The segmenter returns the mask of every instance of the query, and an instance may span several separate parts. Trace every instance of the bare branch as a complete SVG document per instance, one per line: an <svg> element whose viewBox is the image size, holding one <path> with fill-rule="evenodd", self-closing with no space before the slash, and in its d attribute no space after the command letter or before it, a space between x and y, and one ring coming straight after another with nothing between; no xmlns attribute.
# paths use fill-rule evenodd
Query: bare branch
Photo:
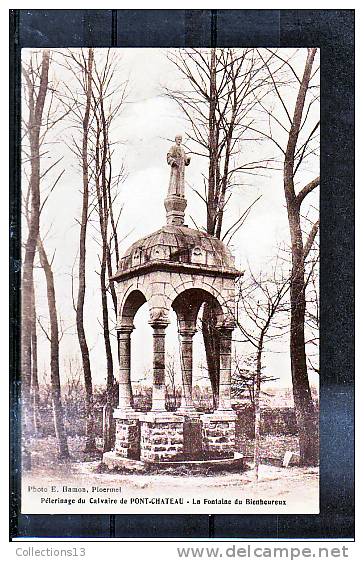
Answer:
<svg viewBox="0 0 364 561"><path fill-rule="evenodd" d="M306 196L314 190L320 183L320 178L319 176L307 184L302 189L296 196L296 201L299 207L301 206L302 202Z"/></svg>

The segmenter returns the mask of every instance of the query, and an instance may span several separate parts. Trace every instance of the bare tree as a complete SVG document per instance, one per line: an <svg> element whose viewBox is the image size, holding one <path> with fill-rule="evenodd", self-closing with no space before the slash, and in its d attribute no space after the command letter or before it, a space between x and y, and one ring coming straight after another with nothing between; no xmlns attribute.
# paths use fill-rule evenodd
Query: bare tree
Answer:
<svg viewBox="0 0 364 561"><path fill-rule="evenodd" d="M238 308L237 325L246 342L253 346L255 350L254 402L255 420L254 466L256 481L258 478L260 459L261 393L261 385L263 380L262 369L263 353L267 350L265 345L283 336L285 328L285 323L281 316L288 311L286 298L289 288L289 282L283 275L277 260L271 275L254 275L251 270L249 277L239 282L238 299Z"/></svg>
<svg viewBox="0 0 364 561"><path fill-rule="evenodd" d="M49 78L50 56L49 51L42 51L42 63L38 63L37 53L31 56L28 63L24 62L22 70L25 81L25 88L28 107L28 121L24 124L25 132L23 142L23 152L28 158L30 165L30 174L28 188L25 198L25 213L28 229L28 236L25 246L23 281L22 289L23 295L23 314L22 333L26 365L31 368L31 379L33 395L38 394L39 389L37 367L37 341L35 320L36 314L36 307L34 285L34 266L35 250L38 249L40 260L46 276L48 307L50 320L50 329L51 359L50 364L51 372L52 400L55 429L57 439L59 456L66 459L69 455L64 423L60 384L59 367L59 345L57 312L54 285L53 273L42 243L40 239L40 218L42 210L49 196L63 174L64 169L51 185L46 196L41 200L41 183L44 179L59 162L59 160L52 162L46 169L42 166L47 134L65 115L58 113L53 103L54 99L55 85L51 84ZM37 425L37 406L34 410L35 427ZM28 154L25 139L29 140L30 151ZM25 384L29 374L25 371ZM30 349L32 353L27 356Z"/></svg>
<svg viewBox="0 0 364 561"><path fill-rule="evenodd" d="M111 128L114 121L119 115L125 100L127 83L116 83L115 70L119 59L108 50L103 58L95 62L95 73L92 90L92 103L91 107L94 118L94 122L91 128L92 134L92 143L93 165L92 179L95 190L96 203L101 241L100 246L100 279L102 314L102 325L106 356L107 374L106 403L104 417L106 426L112 428L112 411L115 404L115 380L113 370L113 358L110 331L110 320L108 308L108 294L111 295L116 320L117 316L117 299L114 284L108 281L118 266L119 256L117 229L121 209L116 213L116 200L119 192L118 187L125 177L125 171L122 163L116 176L113 175L113 159L115 144L111 139ZM111 430L106 430L104 436L104 451L111 450L113 443L113 435ZM113 254L115 256L114 267L112 262Z"/></svg>
<svg viewBox="0 0 364 561"><path fill-rule="evenodd" d="M243 224L256 200L227 228L223 228L224 213L231 199L233 188L243 184L242 176L256 175L273 163L266 160L249 160L248 142L256 139L256 135L251 134L246 125L254 122L253 111L270 90L270 75L255 49L213 48L209 49L182 49L170 51L168 57L177 68L184 80L184 86L179 89L165 87L165 94L175 101L181 109L190 127L187 135L192 154L207 158L208 172L203 178L204 186L203 192L194 189L206 207L206 232L229 243ZM203 314L203 333L207 362L215 406L218 400L219 376L219 333L216 327L216 318L210 305L205 304Z"/></svg>
<svg viewBox="0 0 364 561"><path fill-rule="evenodd" d="M298 187L304 176L315 166L318 159L319 123L313 110L318 102L317 84L314 79L318 74L318 68L314 65L317 48L308 49L303 71L301 76L288 56L283 56L281 51L263 50L259 52L261 59L270 75L274 88L275 106L270 105L263 100L258 101L261 109L268 118L268 130L259 130L254 126L248 125L249 129L272 141L281 154L283 161L283 183L291 241L291 273L290 296L291 302L290 343L291 365L294 400L300 441L300 460L302 465L315 465L318 461L318 426L308 377L305 335L306 303L306 289L305 268L306 262L319 228L319 219L314 221L304 240L302 224L302 206L308 195L320 185L320 176L313 178L302 187ZM291 73L292 79L289 90L285 89L271 72L269 66L272 56L282 62L284 70ZM294 86L296 93L293 107L288 103Z"/></svg>
<svg viewBox="0 0 364 561"><path fill-rule="evenodd" d="M33 270L37 239L39 235L40 191L40 165L41 129L46 97L48 89L48 78L50 58L49 51L45 49L42 53L41 63L35 62L35 57L32 58L28 66L23 65L22 71L25 79L28 108L28 121L24 123L25 133L29 141L29 151L28 155L30 167L30 177L29 181L30 191L30 212L27 238L25 244L22 280L22 323L21 338L22 389L23 409L23 416L26 431L30 429L31 407L30 398L31 376L31 350L33 299Z"/></svg>
<svg viewBox="0 0 364 561"><path fill-rule="evenodd" d="M256 353L247 354L246 352L239 354L235 351L235 355L233 361L232 384L232 395L234 398L241 399L248 397L251 404L254 406L255 400L256 378ZM279 379L275 377L261 373L260 380L261 385L269 382L273 382ZM260 394L270 395L262 390Z"/></svg>
<svg viewBox="0 0 364 561"><path fill-rule="evenodd" d="M78 291L76 311L76 322L83 367L86 399L86 437L85 452L93 452L96 448L94 428L93 393L92 378L88 346L84 326L84 310L86 283L86 238L89 209L89 202L88 141L90 122L90 114L92 82L93 62L94 56L93 49L88 49L88 53L87 60L83 55L82 60L83 84L84 88L85 103L82 122L82 207L80 225L79 250L79 260Z"/></svg>
<svg viewBox="0 0 364 561"><path fill-rule="evenodd" d="M125 171L122 163L116 175L112 165L117 142L110 141L110 127L118 116L124 102L126 83L116 83L116 68L119 58L109 49L97 55L92 49L78 51L70 50L66 53L60 53L59 63L71 72L76 85L65 84L64 104L71 109L71 121L76 134L72 139L70 148L81 164L83 181L82 198L82 211L80 224L79 275L78 297L76 310L77 325L84 371L87 409L87 435L86 450L92 450L95 446L93 426L93 396L91 370L83 320L86 286L86 238L88 225L97 230L97 236L93 236L100 247L100 269L99 273L101 291L102 325L106 356L107 384L107 406L111 417L115 382L113 372L113 357L110 332L110 320L108 308L108 295L110 294L116 318L117 314L117 301L115 287L109 280L118 265L119 253L117 229L122 209L117 210L116 200L118 193L118 187L125 177ZM92 217L95 212L97 216L97 226ZM80 130L82 135L82 147L79 141ZM111 443L104 443L108 450Z"/></svg>
<svg viewBox="0 0 364 561"><path fill-rule="evenodd" d="M89 352L84 323L84 313L86 290L86 263L87 231L90 213L90 129L93 117L91 110L94 67L94 49L91 48L77 52L70 50L66 53L61 53L58 62L67 69L75 80L75 87L64 82L65 92L62 97L63 102L70 114L72 124L78 134L73 139L72 150L80 163L82 174L82 198L81 215L78 221L80 226L78 265L78 282L77 297L75 306L77 333L82 361L85 390L86 412L86 435L85 452L92 452L96 450L94 423L93 390L92 375ZM81 142L78 135L81 134Z"/></svg>
<svg viewBox="0 0 364 561"><path fill-rule="evenodd" d="M55 431L58 445L58 453L59 457L64 459L69 457L69 453L66 434L64 426L64 417L61 393L59 366L59 333L56 300L54 282L54 277L51 264L48 259L43 243L39 237L37 243L37 247L42 268L43 268L46 280L50 327L50 335L47 334L51 346L50 357L51 391Z"/></svg>

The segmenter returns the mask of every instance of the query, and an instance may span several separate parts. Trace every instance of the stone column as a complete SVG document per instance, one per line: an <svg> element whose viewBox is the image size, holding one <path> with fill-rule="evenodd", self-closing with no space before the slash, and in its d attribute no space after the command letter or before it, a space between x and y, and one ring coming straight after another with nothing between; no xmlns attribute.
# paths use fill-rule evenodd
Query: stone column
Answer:
<svg viewBox="0 0 364 561"><path fill-rule="evenodd" d="M165 393L166 389L165 382L165 331L169 322L165 321L151 321L150 323L153 329L153 380L152 403L152 411L166 411L165 402Z"/></svg>
<svg viewBox="0 0 364 561"><path fill-rule="evenodd" d="M140 457L142 461L154 463L174 461L180 461L183 457L183 429L184 417L175 413L166 411L165 402L165 331L169 321L164 318L153 319L149 322L153 329L153 379L152 410L140 417L141 426Z"/></svg>
<svg viewBox="0 0 364 561"><path fill-rule="evenodd" d="M140 424L138 418L139 414L132 408L132 396L130 376L130 343L131 333L134 328L132 324L119 326L117 329L118 333L119 357L119 401L118 406L114 411L113 416L115 420L115 447L113 451L105 453L102 460L111 467L115 465L123 465L121 462L126 459L131 459L138 460L140 457Z"/></svg>
<svg viewBox="0 0 364 561"><path fill-rule="evenodd" d="M130 343L131 333L134 328L133 326L122 326L118 328L120 362L119 379L119 402L118 409L123 410L132 410L132 400L130 376L130 370L131 362L130 355L131 345Z"/></svg>
<svg viewBox="0 0 364 561"><path fill-rule="evenodd" d="M235 436L236 414L233 410L231 404L231 348L233 327L219 326L220 336L220 371L219 394L219 404L218 409L211 414L206 414L201 416L203 436L203 451L206 459L233 458L235 451Z"/></svg>
<svg viewBox="0 0 364 561"><path fill-rule="evenodd" d="M219 404L218 411L232 410L231 401L231 357L232 337L233 327L219 327L220 335L220 371L219 394Z"/></svg>
<svg viewBox="0 0 364 561"><path fill-rule="evenodd" d="M181 344L181 358L182 380L182 395L180 411L195 411L193 404L192 397L193 365L193 337L197 329L191 328L189 329L180 329L179 332Z"/></svg>

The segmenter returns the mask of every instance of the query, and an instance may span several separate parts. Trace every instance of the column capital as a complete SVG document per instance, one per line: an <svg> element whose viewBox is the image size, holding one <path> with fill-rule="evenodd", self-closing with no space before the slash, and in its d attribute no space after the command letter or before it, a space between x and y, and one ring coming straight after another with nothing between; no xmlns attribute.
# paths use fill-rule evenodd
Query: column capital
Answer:
<svg viewBox="0 0 364 561"><path fill-rule="evenodd" d="M192 337L197 333L197 329L195 328L180 328L182 329L178 329L178 333L183 337Z"/></svg>
<svg viewBox="0 0 364 561"><path fill-rule="evenodd" d="M221 324L216 326L221 335L225 335L226 337L230 337L235 328L235 324L229 323L231 324Z"/></svg>
<svg viewBox="0 0 364 561"><path fill-rule="evenodd" d="M135 328L133 324L129 325L117 325L116 329L117 333L131 333L134 329Z"/></svg>
<svg viewBox="0 0 364 561"><path fill-rule="evenodd" d="M165 308L161 307L159 307L151 309L150 314L150 319L148 323L155 329L164 329L168 326L170 322L168 316L168 312Z"/></svg>
<svg viewBox="0 0 364 561"><path fill-rule="evenodd" d="M152 319L148 322L152 327L154 329L166 329L170 322L168 321L170 320L163 320L159 319L155 320L156 319Z"/></svg>

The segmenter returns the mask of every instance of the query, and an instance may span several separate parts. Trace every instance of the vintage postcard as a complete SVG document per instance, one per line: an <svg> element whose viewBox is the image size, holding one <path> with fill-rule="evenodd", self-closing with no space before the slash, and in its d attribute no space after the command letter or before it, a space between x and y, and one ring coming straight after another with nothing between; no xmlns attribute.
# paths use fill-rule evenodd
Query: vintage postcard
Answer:
<svg viewBox="0 0 364 561"><path fill-rule="evenodd" d="M22 49L22 234L21 335L22 437L21 513L29 514L177 514L319 514L319 247L320 49L312 48L118 48Z"/></svg>

